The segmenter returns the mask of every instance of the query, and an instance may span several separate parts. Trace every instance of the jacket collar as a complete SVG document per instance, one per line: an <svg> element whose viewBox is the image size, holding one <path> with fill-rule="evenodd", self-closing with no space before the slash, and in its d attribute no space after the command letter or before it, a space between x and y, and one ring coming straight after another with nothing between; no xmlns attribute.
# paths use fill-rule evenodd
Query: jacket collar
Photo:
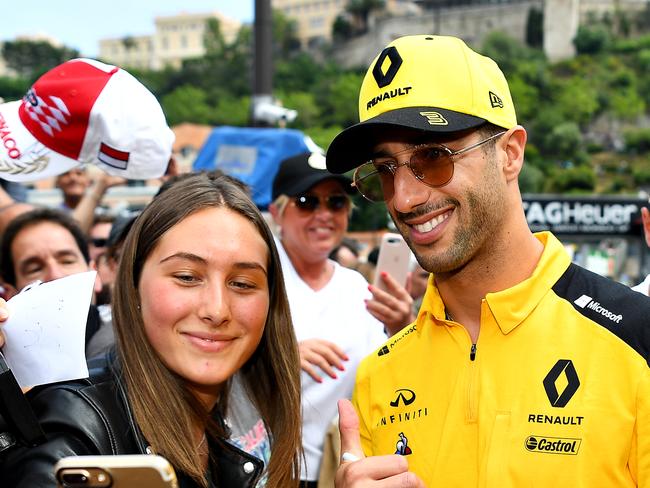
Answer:
<svg viewBox="0 0 650 488"><path fill-rule="evenodd" d="M531 313L571 264L571 260L560 241L549 232L541 232L534 235L544 246L544 250L535 269L530 277L514 286L502 291L487 294L485 299L502 333L507 334L524 321ZM418 329L421 330L428 316L432 315L437 325L444 325L448 322L445 317L445 307L435 283L434 276L431 275L418 317Z"/></svg>

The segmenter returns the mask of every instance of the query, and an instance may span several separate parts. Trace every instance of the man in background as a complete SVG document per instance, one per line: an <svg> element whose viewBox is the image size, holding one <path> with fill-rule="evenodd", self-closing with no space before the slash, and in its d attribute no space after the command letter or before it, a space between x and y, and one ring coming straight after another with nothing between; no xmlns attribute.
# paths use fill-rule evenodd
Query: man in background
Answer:
<svg viewBox="0 0 650 488"><path fill-rule="evenodd" d="M61 209L68 211L74 210L78 205L85 194L87 189L90 185L90 179L87 173L87 169L83 166L79 166L61 174L56 176L55 183L56 188L60 189L62 193L62 198Z"/></svg>
<svg viewBox="0 0 650 488"><path fill-rule="evenodd" d="M95 265L90 259L86 237L73 219L62 211L49 208L38 208L19 215L10 222L0 240L0 273L6 285L16 293L26 286L38 280L46 282L74 274L93 270ZM86 329L86 356L89 358L106 352L112 344L100 339L104 334L96 335L104 327L113 327L110 323L102 323L96 306L92 305L90 309ZM101 290L101 283L98 277L95 283L95 294Z"/></svg>

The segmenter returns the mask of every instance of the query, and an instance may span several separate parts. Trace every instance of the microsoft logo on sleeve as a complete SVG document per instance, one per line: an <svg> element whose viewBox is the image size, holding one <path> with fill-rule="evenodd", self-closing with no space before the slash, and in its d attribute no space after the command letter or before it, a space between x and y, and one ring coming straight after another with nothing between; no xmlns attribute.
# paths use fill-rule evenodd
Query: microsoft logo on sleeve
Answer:
<svg viewBox="0 0 650 488"><path fill-rule="evenodd" d="M605 308L598 302L593 300L589 295L583 295L575 300L574 304L581 308L586 308L594 311L597 313L602 315L608 319L618 324L622 320L623 316L620 314L616 315Z"/></svg>

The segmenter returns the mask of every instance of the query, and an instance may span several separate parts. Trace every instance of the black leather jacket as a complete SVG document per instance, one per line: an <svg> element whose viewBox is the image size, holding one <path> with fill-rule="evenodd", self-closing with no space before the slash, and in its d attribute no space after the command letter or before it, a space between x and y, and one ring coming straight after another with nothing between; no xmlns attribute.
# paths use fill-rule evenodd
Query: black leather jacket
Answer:
<svg viewBox="0 0 650 488"><path fill-rule="evenodd" d="M124 391L114 372L107 369L92 372L91 378L70 382L60 383L34 388L27 395L33 409L41 424L47 438L46 442L31 448L17 446L3 453L0 469L0 486L16 488L56 487L53 469L56 462L64 456L86 455L148 454L148 446L132 418ZM263 470L263 461L225 442L210 442L211 457L214 461L211 470L214 487L254 487ZM192 488L196 486L193 481L182 473L177 472L180 488Z"/></svg>

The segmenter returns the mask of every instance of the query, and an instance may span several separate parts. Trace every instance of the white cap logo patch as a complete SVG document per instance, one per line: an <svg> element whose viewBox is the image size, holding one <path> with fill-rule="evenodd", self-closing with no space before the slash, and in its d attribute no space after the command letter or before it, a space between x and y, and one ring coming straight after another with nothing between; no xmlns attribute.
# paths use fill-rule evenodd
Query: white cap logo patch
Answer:
<svg viewBox="0 0 650 488"><path fill-rule="evenodd" d="M326 170L326 159L324 155L320 153L315 152L310 155L308 159L308 163L312 168L320 170Z"/></svg>

